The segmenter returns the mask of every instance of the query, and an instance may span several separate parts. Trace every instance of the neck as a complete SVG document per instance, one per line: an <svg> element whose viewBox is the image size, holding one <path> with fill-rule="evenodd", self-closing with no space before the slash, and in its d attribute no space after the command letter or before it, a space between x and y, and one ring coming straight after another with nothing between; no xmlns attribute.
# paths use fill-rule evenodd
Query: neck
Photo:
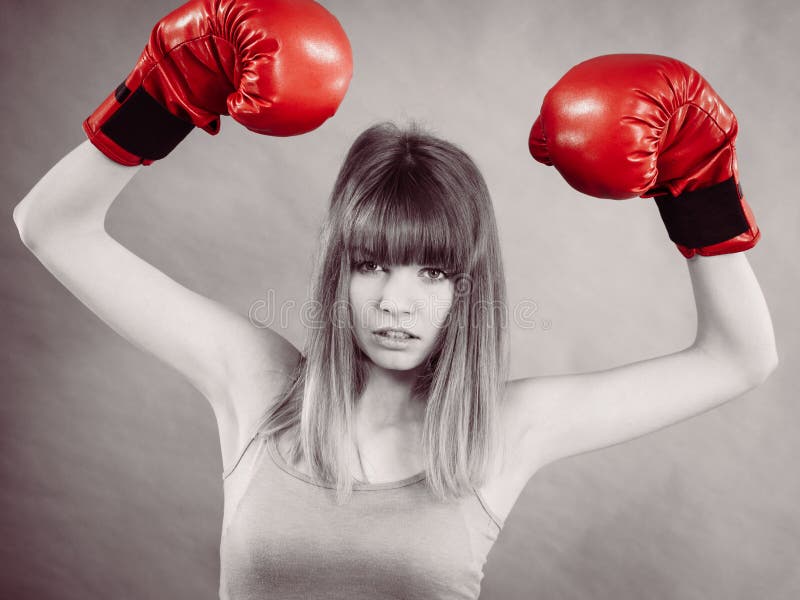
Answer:
<svg viewBox="0 0 800 600"><path fill-rule="evenodd" d="M419 373L417 369L409 371L394 371L381 368L373 364L370 369L365 389L358 401L356 409L356 420L360 427L373 431L388 428L405 427L423 423L425 407L424 401L413 396L412 390Z"/></svg>

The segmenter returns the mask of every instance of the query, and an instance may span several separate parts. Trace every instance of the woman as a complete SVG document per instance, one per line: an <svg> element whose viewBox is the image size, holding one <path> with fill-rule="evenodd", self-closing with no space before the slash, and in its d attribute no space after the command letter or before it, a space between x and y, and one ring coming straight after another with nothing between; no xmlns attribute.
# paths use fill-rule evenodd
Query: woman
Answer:
<svg viewBox="0 0 800 600"><path fill-rule="evenodd" d="M312 2L228 2L223 17L204 13L203 2L192 2L161 22L135 71L84 125L90 138L56 165L18 206L14 215L24 242L59 280L112 328L182 372L209 400L217 417L225 472L221 597L476 598L484 560L518 495L537 469L561 458L625 441L710 409L760 383L777 364L770 321L759 287L741 251L757 243L757 228L738 190L701 198L689 222L673 200L738 179L733 152L735 120L727 119L722 136L703 133L701 114L669 119L680 111L659 98L627 118L671 139L669 144L651 143L645 169L634 169L626 158L644 150L618 135L625 104L606 92L602 110L565 110L589 106L587 73L625 98L624 73L666 73L673 88L687 75L646 58L628 59L621 74L618 62L593 62L553 88L531 137L535 158L554 164L575 187L598 196L656 195L669 232L687 258L698 310L696 343L673 354L596 373L506 381L504 347L505 295L497 234L487 188L471 160L455 146L419 132L378 125L355 141L334 187L315 280L318 308L303 355L273 330L255 328L249 321L182 287L125 250L105 232L104 219L111 203L140 167L167 154L194 125L215 133L223 111L257 132L283 135L301 133L319 124L339 102L349 76L347 39ZM320 65L302 54L284 69L259 59L267 53L257 32L279 27L284 48L313 31L335 41L338 60ZM709 88L701 87L697 97L725 107ZM328 75L325 93L319 94L320 70ZM600 147L607 162L598 164L591 149ZM723 238L705 239L702 232L722 230ZM720 206L740 219L718 218ZM270 18L251 21L255 7ZM603 123L597 115L615 115L614 123ZM405 328L413 337L386 330Z"/></svg>

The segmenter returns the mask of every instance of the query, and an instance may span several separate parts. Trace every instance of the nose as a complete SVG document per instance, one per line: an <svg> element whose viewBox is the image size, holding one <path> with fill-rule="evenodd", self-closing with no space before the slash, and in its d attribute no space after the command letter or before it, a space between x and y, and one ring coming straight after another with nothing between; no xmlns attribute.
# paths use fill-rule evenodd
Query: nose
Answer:
<svg viewBox="0 0 800 600"><path fill-rule="evenodd" d="M413 282L408 279L404 273L399 270L395 269L387 277L381 291L379 302L379 308L384 312L400 316L412 314L414 309L420 305L420 299L415 296Z"/></svg>

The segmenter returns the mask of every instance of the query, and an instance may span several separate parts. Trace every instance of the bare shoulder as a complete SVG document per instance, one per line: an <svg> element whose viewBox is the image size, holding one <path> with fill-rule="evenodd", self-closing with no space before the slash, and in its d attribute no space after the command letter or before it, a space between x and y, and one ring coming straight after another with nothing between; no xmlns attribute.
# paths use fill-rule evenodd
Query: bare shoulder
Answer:
<svg viewBox="0 0 800 600"><path fill-rule="evenodd" d="M220 392L224 397L216 403L225 407L224 413L217 418L224 461L235 455L272 403L276 402L286 387L301 357L300 351L287 339L272 329L256 327L246 319L242 319L234 325L235 331L230 332L225 349L225 356L227 379L226 384Z"/></svg>
<svg viewBox="0 0 800 600"><path fill-rule="evenodd" d="M239 418L240 422L245 423L253 416L257 419L268 406L271 397L281 392L299 362L301 355L299 350L289 341L273 329L256 327L248 321L241 323L239 332L231 338L231 344L226 350L226 358L228 378L226 393Z"/></svg>
<svg viewBox="0 0 800 600"><path fill-rule="evenodd" d="M504 519L508 516L517 500L531 478L545 462L538 463L533 455L528 423L536 401L529 386L524 390L517 381L507 381L499 412L500 430L496 458L487 481L481 489L481 495L495 514ZM536 391L537 396L546 392L543 388Z"/></svg>
<svg viewBox="0 0 800 600"><path fill-rule="evenodd" d="M271 372L290 375L296 367L301 355L300 351L287 339L273 329L255 326L248 319L241 319L236 325L236 331L232 333L225 349L229 389L240 391L244 391L254 386L258 389L269 382L263 381L262 374Z"/></svg>

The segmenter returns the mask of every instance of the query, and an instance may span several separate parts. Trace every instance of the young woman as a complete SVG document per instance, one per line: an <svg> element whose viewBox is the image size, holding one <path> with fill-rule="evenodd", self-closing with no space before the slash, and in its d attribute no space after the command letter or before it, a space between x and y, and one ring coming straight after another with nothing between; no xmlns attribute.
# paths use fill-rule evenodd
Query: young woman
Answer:
<svg viewBox="0 0 800 600"><path fill-rule="evenodd" d="M453 145L417 130L378 124L359 135L341 167L323 229L307 343L302 353L285 339L184 288L126 250L105 232L104 219L111 203L141 167L169 153L194 125L215 133L224 112L261 134L289 135L311 130L334 112L350 78L349 44L334 19L312 1L265 0L246 2L190 2L159 22L134 72L85 123L88 140L55 165L14 210L22 241L73 294L120 334L182 372L210 402L217 420L225 470L220 596L224 598L477 598L485 559L517 497L538 468L561 458L623 442L710 409L761 383L777 363L769 315L758 284L742 252L757 243L759 232L738 186L734 147L737 122L703 78L681 63L661 57L623 55L596 58L573 69L549 92L530 137L536 159L555 166L577 189L602 197L655 196L667 229L687 261L697 304L698 328L695 343L672 354L600 372L507 381L506 333L508 317L497 231L487 187L470 157Z"/></svg>

